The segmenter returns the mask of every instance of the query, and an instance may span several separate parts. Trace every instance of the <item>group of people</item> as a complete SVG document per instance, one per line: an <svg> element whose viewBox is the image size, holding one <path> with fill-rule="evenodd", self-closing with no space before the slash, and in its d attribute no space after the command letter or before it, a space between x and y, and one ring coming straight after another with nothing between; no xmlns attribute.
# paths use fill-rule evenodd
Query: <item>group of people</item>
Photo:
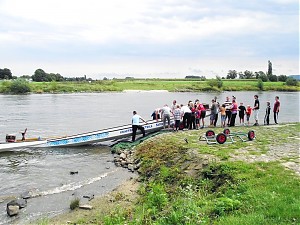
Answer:
<svg viewBox="0 0 300 225"><path fill-rule="evenodd" d="M260 103L258 95L254 95L254 104L252 108L250 105L244 106L243 102L237 103L237 100L235 96L230 97L226 97L225 103L221 104L218 102L216 97L211 100L211 104L203 104L197 98L194 102L189 100L186 105L182 104L177 104L177 100L174 100L170 108L166 103L162 108L155 109L152 114L152 119L157 121L161 119L163 122L163 126L165 129L167 125L170 129L171 116L173 116L175 123L174 130L178 131L180 127L184 129L202 129L205 125L205 118L209 117L210 122L209 127L216 127L220 113L221 127L231 126L230 127L235 126L237 115L238 115L240 124L250 126L250 118L253 113L255 122L254 126L259 125L259 120L258 118L260 110ZM139 119L146 123L148 123L143 118L137 115L136 111L133 111L132 126L133 134L132 139L134 142L137 129L140 129L145 136L145 132L143 127L139 125ZM280 108L279 96L276 96L273 108L274 122L278 125L278 116ZM270 125L271 104L268 100L266 107L264 121L264 125ZM245 117L247 122L245 124Z"/></svg>

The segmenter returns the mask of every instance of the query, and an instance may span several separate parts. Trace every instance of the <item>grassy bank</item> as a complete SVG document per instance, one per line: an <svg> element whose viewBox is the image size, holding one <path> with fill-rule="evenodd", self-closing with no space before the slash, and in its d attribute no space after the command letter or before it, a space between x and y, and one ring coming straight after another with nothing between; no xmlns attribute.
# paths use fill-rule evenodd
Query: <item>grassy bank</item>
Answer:
<svg viewBox="0 0 300 225"><path fill-rule="evenodd" d="M150 138L134 148L136 158L141 159L139 185L126 192L127 188L122 186L113 194L107 197L96 199L94 204L104 201L94 209L88 212L76 211L48 221L43 224L63 224L67 221L78 224L300 224L300 208L299 187L300 183L299 154L299 139L300 123L275 126L255 127L256 139L250 142L244 142L238 141L234 144L214 145L207 145L205 141L198 140L206 131L188 131L173 133L166 133ZM254 127L237 127L230 130L247 132ZM214 132L222 132L221 127Z"/></svg>
<svg viewBox="0 0 300 225"><path fill-rule="evenodd" d="M173 92L184 92L217 91L258 91L257 80L224 80L221 89L215 86L211 87L208 81L202 81L182 79L145 79L119 80L107 80L88 82L33 82L29 83L30 88L32 93L62 93L85 92L104 92L113 91L136 90L167 90ZM283 82L263 82L263 90L268 91L300 91L300 86L288 86ZM0 84L0 93L6 93L9 89L10 81L2 81Z"/></svg>

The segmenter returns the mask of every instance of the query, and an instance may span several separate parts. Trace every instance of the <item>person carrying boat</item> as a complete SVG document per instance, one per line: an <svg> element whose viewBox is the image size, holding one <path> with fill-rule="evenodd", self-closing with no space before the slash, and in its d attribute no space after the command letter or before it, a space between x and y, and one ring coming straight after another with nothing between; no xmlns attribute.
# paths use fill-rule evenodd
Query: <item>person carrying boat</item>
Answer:
<svg viewBox="0 0 300 225"><path fill-rule="evenodd" d="M143 135L144 138L145 136L145 131L144 127L140 125L140 120L141 120L147 124L147 122L139 115L138 115L136 111L133 111L132 124L132 142L136 141L135 140L136 134L137 129L141 130L141 131Z"/></svg>

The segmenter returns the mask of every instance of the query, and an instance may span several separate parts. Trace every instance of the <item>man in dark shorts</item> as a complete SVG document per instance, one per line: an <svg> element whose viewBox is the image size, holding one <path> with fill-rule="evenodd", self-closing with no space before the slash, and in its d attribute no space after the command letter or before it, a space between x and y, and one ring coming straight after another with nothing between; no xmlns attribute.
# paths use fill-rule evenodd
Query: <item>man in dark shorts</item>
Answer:
<svg viewBox="0 0 300 225"><path fill-rule="evenodd" d="M226 114L225 121L227 118L228 122L227 120L227 124L229 127L231 116L231 108L230 108L232 104L232 102L231 102L229 97L226 97L226 101L224 102L226 111L225 112Z"/></svg>

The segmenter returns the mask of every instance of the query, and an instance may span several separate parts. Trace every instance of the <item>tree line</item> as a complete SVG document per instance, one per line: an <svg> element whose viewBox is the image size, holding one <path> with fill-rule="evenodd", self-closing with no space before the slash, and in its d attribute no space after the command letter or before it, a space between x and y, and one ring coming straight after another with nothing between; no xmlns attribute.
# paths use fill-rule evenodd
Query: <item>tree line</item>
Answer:
<svg viewBox="0 0 300 225"><path fill-rule="evenodd" d="M85 74L83 77L75 77L67 78L69 77L64 77L58 73L47 73L42 69L37 69L32 76L28 75L24 75L19 78L23 79L30 80L37 82L45 82L58 81L56 82L63 81L81 81L92 80L89 78L87 79ZM0 67L0 80L6 80L17 79L17 77L12 75L12 73L10 69L6 68L2 69Z"/></svg>

